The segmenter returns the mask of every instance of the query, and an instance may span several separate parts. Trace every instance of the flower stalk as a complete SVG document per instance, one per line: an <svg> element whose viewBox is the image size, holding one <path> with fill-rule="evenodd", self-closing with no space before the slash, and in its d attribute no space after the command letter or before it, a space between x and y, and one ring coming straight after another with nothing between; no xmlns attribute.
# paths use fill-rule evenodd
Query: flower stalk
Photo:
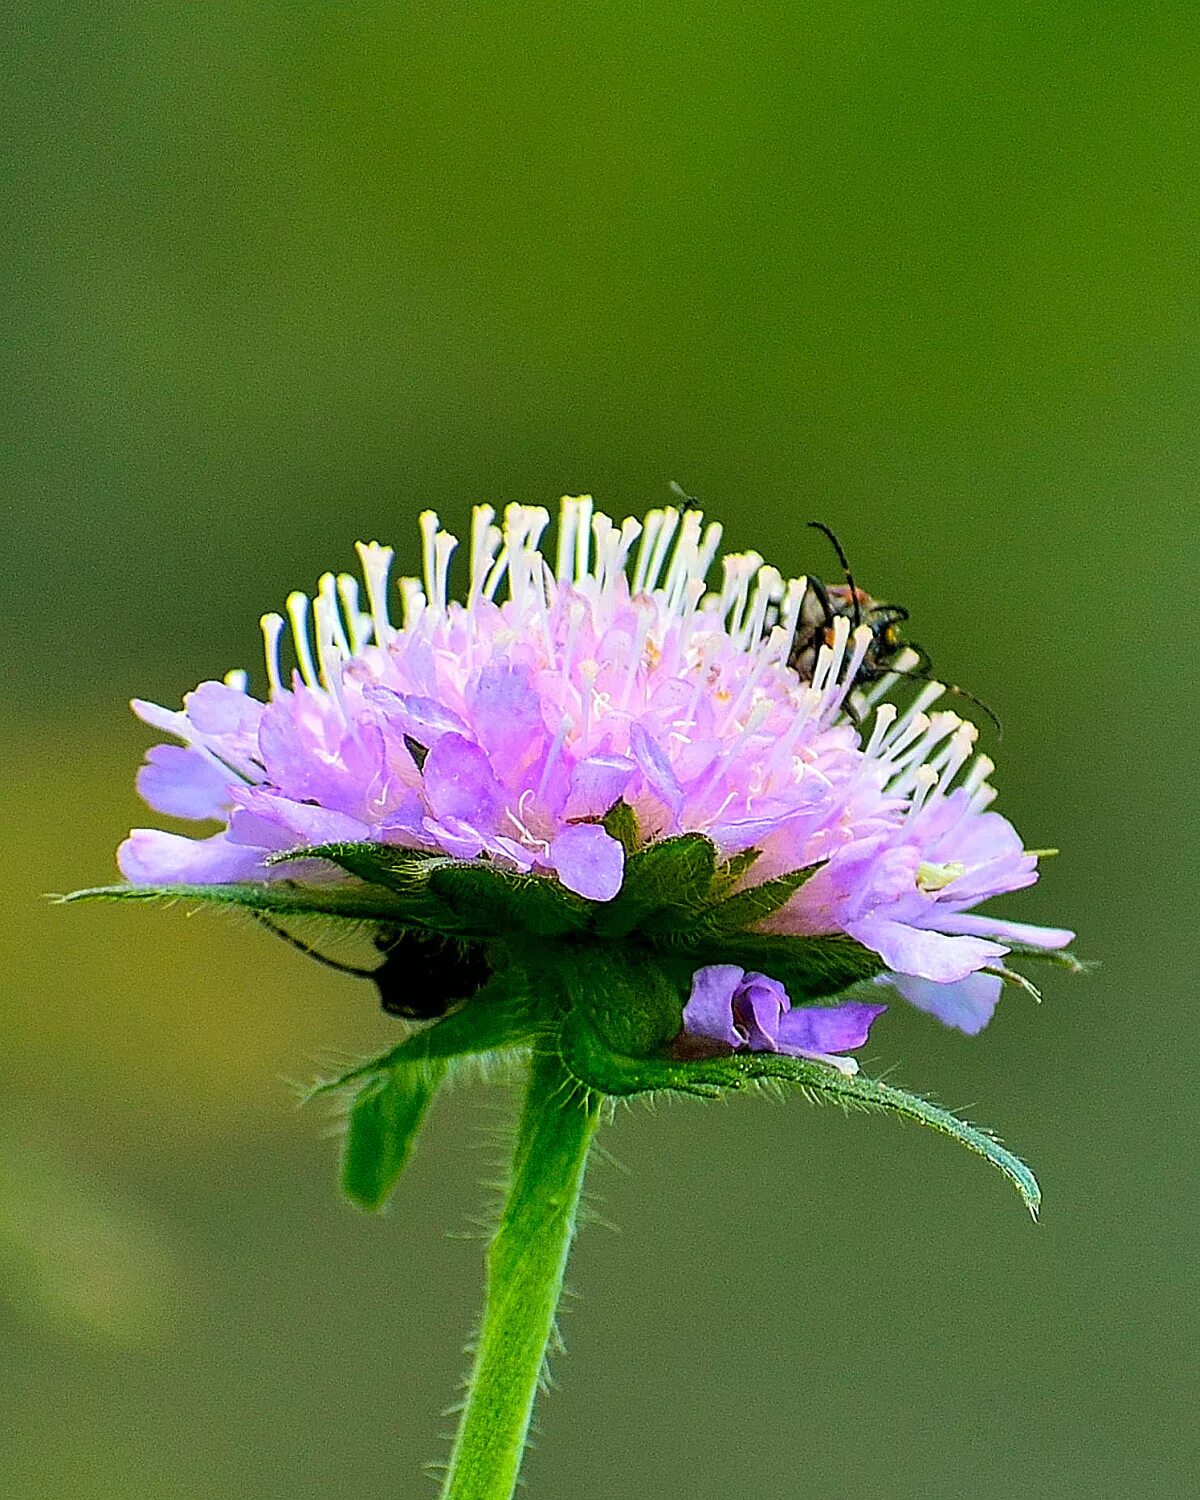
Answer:
<svg viewBox="0 0 1200 1500"><path fill-rule="evenodd" d="M552 1050L532 1055L527 1091L518 1128L510 1180L500 1221L488 1250L485 1310L458 1432L442 1494L444 1500L509 1500L516 1486L573 1237L589 1147L600 1119L600 1097L577 1085Z"/></svg>

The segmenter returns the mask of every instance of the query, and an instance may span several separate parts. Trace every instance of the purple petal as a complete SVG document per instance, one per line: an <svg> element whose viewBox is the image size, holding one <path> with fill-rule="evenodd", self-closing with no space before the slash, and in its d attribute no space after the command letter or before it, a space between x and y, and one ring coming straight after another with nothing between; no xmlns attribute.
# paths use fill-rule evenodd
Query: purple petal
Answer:
<svg viewBox="0 0 1200 1500"><path fill-rule="evenodd" d="M386 813L383 822L376 827L375 835L382 842L400 844L424 843L423 824L425 815L423 801L415 792L406 791Z"/></svg>
<svg viewBox="0 0 1200 1500"><path fill-rule="evenodd" d="M570 773L568 798L563 810L563 817L572 818L603 815L621 798L636 769L635 763L626 757L617 755L594 755L579 761Z"/></svg>
<svg viewBox="0 0 1200 1500"><path fill-rule="evenodd" d="M482 853L485 843L483 835L470 824L455 818L440 820L426 817L423 821L423 831L430 838L446 853L460 858L473 859Z"/></svg>
<svg viewBox="0 0 1200 1500"><path fill-rule="evenodd" d="M1005 954L1007 950L997 944L968 936L948 936L869 913L846 924L847 934L880 955L889 969L943 983L957 981Z"/></svg>
<svg viewBox="0 0 1200 1500"><path fill-rule="evenodd" d="M693 976L690 997L683 1011L683 1028L688 1034L721 1042L733 1048L741 1047L743 1039L733 1026L733 997L744 976L744 970L734 965L712 965L698 969Z"/></svg>
<svg viewBox="0 0 1200 1500"><path fill-rule="evenodd" d="M1013 943L1049 949L1061 948L1069 944L1076 935L1073 931L1017 922L969 912L938 914L938 927L951 934L966 934L993 939L1002 943Z"/></svg>
<svg viewBox="0 0 1200 1500"><path fill-rule="evenodd" d="M630 747L648 788L677 819L682 808L685 795L675 775L669 760L660 746L646 731L641 724L634 722L630 732Z"/></svg>
<svg viewBox="0 0 1200 1500"><path fill-rule="evenodd" d="M139 794L155 810L177 817L198 820L224 817L229 807L231 790L243 784L241 779L198 750L172 745L157 745L147 751L146 762L138 772L136 783Z"/></svg>
<svg viewBox="0 0 1200 1500"><path fill-rule="evenodd" d="M495 826L504 803L504 790L494 775L487 753L480 747L456 733L446 733L438 740L426 758L422 773L422 781L429 808L436 819L456 819L483 832L491 832Z"/></svg>
<svg viewBox="0 0 1200 1500"><path fill-rule="evenodd" d="M780 830L812 815L813 807L807 802L800 806L786 807L781 805L777 813L754 817L719 818L705 826L705 831L725 855L737 853L761 843Z"/></svg>
<svg viewBox="0 0 1200 1500"><path fill-rule="evenodd" d="M296 797L324 801L344 777L336 752L344 733L344 726L335 704L321 695L301 687L285 697L273 699L262 715L257 738L258 755L265 768L267 780Z"/></svg>
<svg viewBox="0 0 1200 1500"><path fill-rule="evenodd" d="M847 1002L831 1007L804 1006L787 1011L780 1019L778 1030L778 1051L804 1055L837 1053L851 1050L864 1044L874 1021L887 1007L883 1005L854 1002Z"/></svg>
<svg viewBox="0 0 1200 1500"><path fill-rule="evenodd" d="M340 842L359 842L369 839L371 831L368 825L343 813L288 798L265 790L248 789L238 794L238 804L230 818L230 838L234 843L272 849Z"/></svg>
<svg viewBox="0 0 1200 1500"><path fill-rule="evenodd" d="M1002 989L1001 977L976 972L954 983L937 983L918 977L893 973L879 978L879 982L889 984L914 1006L933 1015L948 1026L956 1028L968 1035L978 1034L990 1021Z"/></svg>
<svg viewBox="0 0 1200 1500"><path fill-rule="evenodd" d="M519 870L526 872L530 870L536 861L533 853L518 842L505 836L500 835L489 841L489 846L494 852L505 856L513 862Z"/></svg>
<svg viewBox="0 0 1200 1500"><path fill-rule="evenodd" d="M751 971L746 973L734 997L733 1008L735 1023L751 1050L779 1050L777 1044L781 1016L791 1003L783 985L763 974Z"/></svg>
<svg viewBox="0 0 1200 1500"><path fill-rule="evenodd" d="M624 848L598 825L577 825L564 830L551 843L548 862L567 888L588 899L598 901L611 901L620 890L624 871Z"/></svg>
<svg viewBox="0 0 1200 1500"><path fill-rule="evenodd" d="M522 666L511 666L501 662L491 662L483 669L467 701L476 738L492 758L510 774L518 772L529 765L541 751L545 736L540 697L531 685L529 668Z"/></svg>
<svg viewBox="0 0 1200 1500"><path fill-rule="evenodd" d="M262 865L263 849L232 844L223 832L206 839L194 839L153 829L134 829L118 850L117 861L122 874L134 885L185 884L217 884L268 877Z"/></svg>
<svg viewBox="0 0 1200 1500"><path fill-rule="evenodd" d="M378 708L386 720L430 750L445 733L469 734L469 727L464 720L436 700L418 695L406 694L372 683L364 688L364 698Z"/></svg>
<svg viewBox="0 0 1200 1500"><path fill-rule="evenodd" d="M203 735L240 735L254 737L265 706L242 690L217 681L207 681L185 696L184 703L188 717L197 730Z"/></svg>
<svg viewBox="0 0 1200 1500"><path fill-rule="evenodd" d="M172 734L186 741L190 741L195 738L194 729L186 714L179 710L172 710L145 700L135 698L130 701L130 706L136 716L143 722L160 731Z"/></svg>

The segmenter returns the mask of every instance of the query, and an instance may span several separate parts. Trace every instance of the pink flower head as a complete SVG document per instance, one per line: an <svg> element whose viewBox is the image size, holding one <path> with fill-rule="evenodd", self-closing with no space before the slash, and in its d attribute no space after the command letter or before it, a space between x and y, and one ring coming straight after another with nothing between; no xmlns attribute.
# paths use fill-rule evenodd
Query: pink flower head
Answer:
<svg viewBox="0 0 1200 1500"><path fill-rule="evenodd" d="M632 808L643 841L694 830L707 834L723 856L758 849L750 882L826 861L769 925L793 935L845 933L876 952L895 973L928 986L904 992L953 1024L962 1024L961 983L981 984L1010 941L1059 947L1071 934L1004 923L972 912L977 902L1036 880L1036 864L1005 819L989 811L991 761L972 757L975 729L952 714L927 712L942 689L931 683L906 711L854 687L872 636L838 617L807 682L787 663L805 591L753 553L726 555L710 590L722 528L671 508L616 524L584 498L563 500L553 564L539 546L550 517L542 508L509 505L499 526L491 507L476 508L463 599L451 599L450 564L458 544L428 511L421 518L424 577L399 580L400 625L392 620L391 549L359 544L367 597L350 575L322 577L315 598L291 594L286 616L264 616L268 701L249 696L244 672L198 686L178 713L135 701L141 718L183 743L151 749L137 786L157 811L225 825L207 839L138 828L119 850L120 869L133 884L167 885L297 878L297 867L268 863L278 852L326 843L372 841L474 859L544 876L595 902L609 902L621 888L626 850L599 822L618 800ZM294 666L284 670L284 637L290 637Z"/></svg>

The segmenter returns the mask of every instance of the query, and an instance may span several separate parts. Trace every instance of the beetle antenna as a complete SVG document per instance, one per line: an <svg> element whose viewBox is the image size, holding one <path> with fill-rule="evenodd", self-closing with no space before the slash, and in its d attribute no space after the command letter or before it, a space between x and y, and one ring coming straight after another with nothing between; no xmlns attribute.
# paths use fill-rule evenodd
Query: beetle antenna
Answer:
<svg viewBox="0 0 1200 1500"><path fill-rule="evenodd" d="M853 608L853 625L856 630L861 623L861 612L857 587L845 552L837 536L830 527L819 521L810 521L806 525L818 530L829 540L835 551L842 568L845 579L850 591Z"/></svg>
<svg viewBox="0 0 1200 1500"><path fill-rule="evenodd" d="M258 923L301 953L326 966L339 972L356 977L375 978L375 973L373 969L346 964L326 956L301 939L290 933L259 911L252 911L251 914Z"/></svg>
<svg viewBox="0 0 1200 1500"><path fill-rule="evenodd" d="M999 717L987 703L970 692L956 685L942 683L948 693L963 698L981 710L989 719L996 730L998 739L1003 739L1003 726ZM941 681L928 671L906 670L887 668L888 673L914 680L926 682Z"/></svg>

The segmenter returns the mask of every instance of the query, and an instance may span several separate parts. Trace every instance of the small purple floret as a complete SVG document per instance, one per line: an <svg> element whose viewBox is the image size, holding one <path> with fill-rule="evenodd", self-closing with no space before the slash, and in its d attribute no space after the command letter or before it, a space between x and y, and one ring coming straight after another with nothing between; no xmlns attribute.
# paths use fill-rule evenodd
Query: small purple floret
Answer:
<svg viewBox="0 0 1200 1500"><path fill-rule="evenodd" d="M793 1009L785 987L768 976L733 965L709 965L694 972L691 993L682 1015L685 1035L736 1049L773 1051L820 1061L851 1077L858 1069L855 1059L840 1055L865 1043L872 1024L887 1006L848 1001L830 1007L806 1006Z"/></svg>

